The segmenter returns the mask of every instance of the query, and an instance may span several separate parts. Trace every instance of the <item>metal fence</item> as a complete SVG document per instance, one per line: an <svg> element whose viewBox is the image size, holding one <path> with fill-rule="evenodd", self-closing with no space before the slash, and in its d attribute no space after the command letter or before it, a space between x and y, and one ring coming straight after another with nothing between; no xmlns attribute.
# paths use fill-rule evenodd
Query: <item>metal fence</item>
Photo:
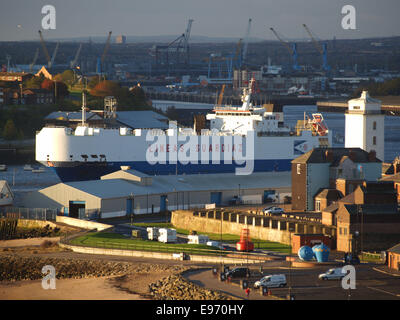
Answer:
<svg viewBox="0 0 400 320"><path fill-rule="evenodd" d="M40 220L49 221L55 221L58 211L57 209L37 208L27 208L9 207L0 208L0 218L10 218L10 217L18 219Z"/></svg>

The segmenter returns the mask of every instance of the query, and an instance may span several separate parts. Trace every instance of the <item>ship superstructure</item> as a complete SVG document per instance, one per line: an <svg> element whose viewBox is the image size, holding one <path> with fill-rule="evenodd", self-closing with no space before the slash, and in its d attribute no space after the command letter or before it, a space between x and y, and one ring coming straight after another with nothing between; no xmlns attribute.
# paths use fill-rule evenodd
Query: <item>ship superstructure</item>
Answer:
<svg viewBox="0 0 400 320"><path fill-rule="evenodd" d="M43 128L36 136L36 160L54 169L62 181L71 181L99 179L103 175L119 170L121 166L129 166L133 169L152 175L238 172L238 168L250 168L244 174L260 171L291 171L291 160L315 147L330 147L332 137L324 122L321 114L313 114L312 118L305 117L298 121L295 129L285 125L283 112L272 105L257 106L253 105L252 96L254 89L254 80L250 80L248 88L243 89L242 106L215 106L214 110L205 117L209 122L209 129L202 129L201 133L193 128L181 128L174 122L170 122L169 129L164 130L160 129L116 127L92 127L85 123L85 104L82 109L82 123L75 128L50 126Z"/></svg>

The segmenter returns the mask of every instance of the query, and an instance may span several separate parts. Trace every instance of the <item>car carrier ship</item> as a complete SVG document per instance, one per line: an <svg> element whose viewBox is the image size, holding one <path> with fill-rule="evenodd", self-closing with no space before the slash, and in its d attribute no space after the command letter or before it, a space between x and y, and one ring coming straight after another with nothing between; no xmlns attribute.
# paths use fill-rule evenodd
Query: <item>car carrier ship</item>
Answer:
<svg viewBox="0 0 400 320"><path fill-rule="evenodd" d="M252 100L254 89L254 79L251 79L248 87L243 89L242 106L226 106L216 105L213 111L206 115L209 125L207 129L179 127L176 123L171 121L168 129L129 128L125 126L90 126L85 122L86 102L83 94L82 113L82 122L74 129L67 126L45 126L36 134L36 160L46 166L53 168L62 182L99 179L103 175L120 170L122 166L128 166L133 169L149 175L224 173L250 174L254 172L291 171L291 160L316 147L331 147L332 136L325 123L322 114L316 113L297 121L297 125L293 129L285 125L283 112L273 105L254 106ZM251 169L241 173L237 170L246 167Z"/></svg>

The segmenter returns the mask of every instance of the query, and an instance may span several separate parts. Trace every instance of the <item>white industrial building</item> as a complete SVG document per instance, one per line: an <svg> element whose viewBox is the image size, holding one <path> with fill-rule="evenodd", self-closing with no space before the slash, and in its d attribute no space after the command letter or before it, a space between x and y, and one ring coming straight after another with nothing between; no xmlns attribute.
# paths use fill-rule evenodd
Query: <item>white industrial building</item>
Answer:
<svg viewBox="0 0 400 320"><path fill-rule="evenodd" d="M374 150L378 159L384 162L384 120L385 116L381 110L381 101L370 97L367 91L363 91L360 98L354 99L348 101L348 110L345 116L345 148L360 148L368 152Z"/></svg>
<svg viewBox="0 0 400 320"><path fill-rule="evenodd" d="M30 193L24 198L23 202L26 207L58 209L66 215L78 217L79 208L88 211L98 211L102 218L106 218L136 214L145 214L162 212L168 210L196 208L204 208L205 204L228 205L230 200L236 196L244 197L251 195L258 195L261 203L271 197L276 197L282 200L284 196L290 194L291 178L290 172L266 172L254 173L248 176L230 174L161 175L163 176L150 176L128 168L103 176L101 180L84 181L61 183Z"/></svg>

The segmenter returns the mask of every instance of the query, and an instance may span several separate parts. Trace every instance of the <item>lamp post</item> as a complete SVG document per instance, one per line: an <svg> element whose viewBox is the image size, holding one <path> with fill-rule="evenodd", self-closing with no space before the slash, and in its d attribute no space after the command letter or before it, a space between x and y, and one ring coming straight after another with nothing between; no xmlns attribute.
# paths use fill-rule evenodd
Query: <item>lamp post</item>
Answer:
<svg viewBox="0 0 400 320"><path fill-rule="evenodd" d="M168 196L167 196L165 201L166 203L166 214L165 219L166 217L165 223L168 223Z"/></svg>
<svg viewBox="0 0 400 320"><path fill-rule="evenodd" d="M289 299L291 299L291 283L291 278L292 260L292 256L291 258L292 252L292 231L294 230L289 227L290 243L289 261Z"/></svg>

